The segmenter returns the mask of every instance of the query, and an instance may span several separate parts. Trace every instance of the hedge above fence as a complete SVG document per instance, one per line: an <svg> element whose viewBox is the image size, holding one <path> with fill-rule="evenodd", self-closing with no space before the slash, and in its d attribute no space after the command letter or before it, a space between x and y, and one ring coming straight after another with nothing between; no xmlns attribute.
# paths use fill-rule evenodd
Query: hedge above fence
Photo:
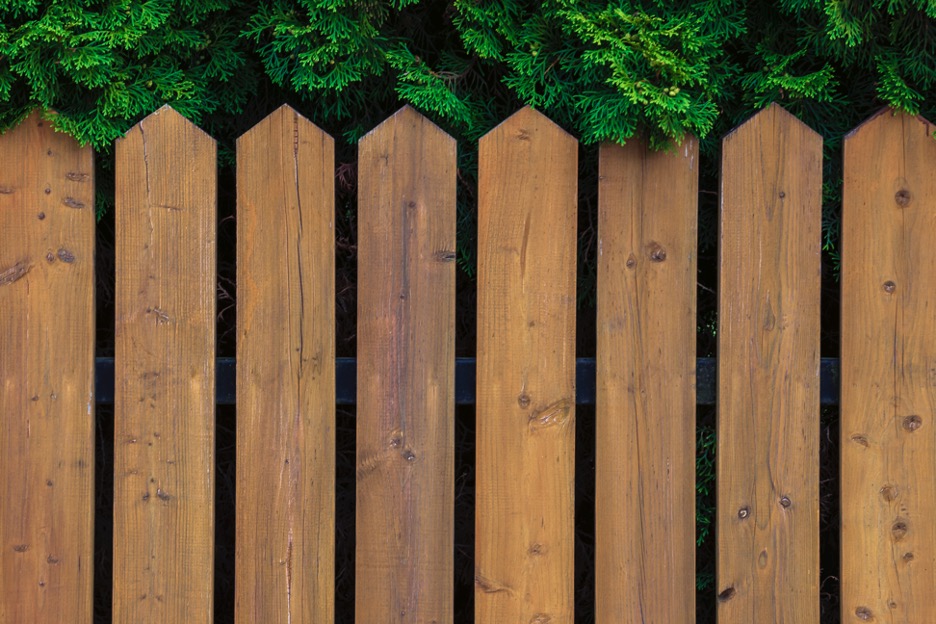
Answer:
<svg viewBox="0 0 936 624"><path fill-rule="evenodd" d="M113 0L11 0L0 5L0 128L10 128L35 107L58 110L57 127L102 151L145 115L167 103L223 140L240 132L232 116L260 109L264 114L287 98L327 131L353 142L403 102L416 107L457 137L474 141L521 105L534 105L587 143L606 140L622 142L644 129L659 142L685 135L718 136L754 111L776 100L828 137L855 121L882 105L926 115L936 99L936 3L925 0L876 0L854 4L831 0L550 1L288 0Z"/></svg>

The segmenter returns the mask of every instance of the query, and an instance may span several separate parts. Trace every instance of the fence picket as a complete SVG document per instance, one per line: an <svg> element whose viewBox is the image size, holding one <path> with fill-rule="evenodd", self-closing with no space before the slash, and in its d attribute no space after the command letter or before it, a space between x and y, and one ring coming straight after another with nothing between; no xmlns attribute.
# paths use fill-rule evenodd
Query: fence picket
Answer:
<svg viewBox="0 0 936 624"><path fill-rule="evenodd" d="M330 623L334 617L334 515L335 421L334 278L334 140L286 105L281 107L238 140L238 204L238 321L237 414L236 622L246 623Z"/></svg>
<svg viewBox="0 0 936 624"><path fill-rule="evenodd" d="M820 257L822 138L777 105L772 105L729 134L723 141L719 315L717 501L717 570L718 612L720 624L762 622L819 622L818 494Z"/></svg>
<svg viewBox="0 0 936 624"><path fill-rule="evenodd" d="M933 313L936 308L936 246L932 243L936 225L936 148L932 124L921 118L883 111L846 137L844 152L841 367L841 494L842 524L841 557L842 621L936 622L936 485L936 428L932 417L936 408L936 330Z"/></svg>
<svg viewBox="0 0 936 624"><path fill-rule="evenodd" d="M392 622L452 622L454 495L454 357L456 142L411 107L405 107L364 137L359 145L357 497L356 516L356 622L366 624Z"/></svg>
<svg viewBox="0 0 936 624"><path fill-rule="evenodd" d="M0 623L92 622L94 478L94 442L93 381L95 324L94 311L94 177L92 152L54 129L34 111L19 127L0 137L0 419L0 480L3 500L0 504L0 588Z"/></svg>
<svg viewBox="0 0 936 624"><path fill-rule="evenodd" d="M475 621L479 624L510 622L543 622L571 624L573 613L574 495L574 367L576 282L577 141L541 114L525 107L482 138L479 145L477 443Z"/></svg>
<svg viewBox="0 0 936 624"><path fill-rule="evenodd" d="M692 139L670 152L653 152L637 139L625 146L605 145L600 148L596 416L596 621L605 624L646 621L688 624L695 621L695 368L696 300L695 290L697 230L698 141Z"/></svg>
<svg viewBox="0 0 936 624"><path fill-rule="evenodd" d="M121 372L115 383L115 405L113 617L114 623L158 622L195 624L211 622L213 601L214 417L216 191L215 142L169 107L164 107L135 125L116 146L116 318L115 366Z"/></svg>

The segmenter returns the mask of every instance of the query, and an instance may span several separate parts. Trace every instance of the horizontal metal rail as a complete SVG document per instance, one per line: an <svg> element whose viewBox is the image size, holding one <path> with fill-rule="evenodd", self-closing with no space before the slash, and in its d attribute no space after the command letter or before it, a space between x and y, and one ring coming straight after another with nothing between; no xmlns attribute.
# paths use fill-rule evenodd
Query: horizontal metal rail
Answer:
<svg viewBox="0 0 936 624"><path fill-rule="evenodd" d="M470 405L475 403L476 367L475 358L456 358L455 377L455 400L457 405ZM336 358L336 402L342 405L351 405L356 403L356 358ZM223 357L216 360L216 402L220 405L233 405L236 401L235 378L235 359ZM697 358L697 405L714 405L716 397L716 358ZM590 405L595 403L595 358L578 358L576 362L576 404ZM839 398L839 361L835 358L821 358L820 399L822 405L837 405ZM96 359L96 402L100 404L112 404L114 399L114 358L102 357Z"/></svg>

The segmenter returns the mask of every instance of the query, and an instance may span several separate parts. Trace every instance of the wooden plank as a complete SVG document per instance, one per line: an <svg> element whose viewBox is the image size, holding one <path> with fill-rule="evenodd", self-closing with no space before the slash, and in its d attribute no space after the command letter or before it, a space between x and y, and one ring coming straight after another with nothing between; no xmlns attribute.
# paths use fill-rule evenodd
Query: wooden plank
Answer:
<svg viewBox="0 0 936 624"><path fill-rule="evenodd" d="M936 622L936 483L936 428L932 417L936 409L936 264L936 147L932 125L923 118L883 111L845 138L844 154L841 369L841 480L842 530L841 553L842 621Z"/></svg>
<svg viewBox="0 0 936 624"><path fill-rule="evenodd" d="M819 622L818 476L820 269L822 138L777 105L772 105L728 135L723 142L719 308L717 557L718 611L720 624L762 622Z"/></svg>
<svg viewBox="0 0 936 624"><path fill-rule="evenodd" d="M334 615L335 321L334 302L334 151L332 138L287 106L282 106L238 140L237 282L238 286L237 405L236 622L245 623L333 622Z"/></svg>
<svg viewBox="0 0 936 624"><path fill-rule="evenodd" d="M93 367L94 363L94 179L92 150L57 132L35 112L17 128L0 137L0 419L0 492L0 538L3 550L0 565L0 623L92 622L94 475Z"/></svg>
<svg viewBox="0 0 936 624"><path fill-rule="evenodd" d="M130 624L145 621L203 623L212 622L214 477L214 409L216 206L215 141L167 106L136 124L116 146L116 292L115 399L113 622Z"/></svg>
<svg viewBox="0 0 936 624"><path fill-rule="evenodd" d="M409 107L405 107L363 138L359 144L357 497L356 514L356 623L452 623L454 525L454 358L456 141Z"/></svg>
<svg viewBox="0 0 936 624"><path fill-rule="evenodd" d="M654 622L687 623L695 622L695 374L698 142L692 138L668 152L653 152L642 142L634 139L625 146L605 145L600 148L596 402L596 622L609 624Z"/></svg>
<svg viewBox="0 0 936 624"><path fill-rule="evenodd" d="M481 139L479 152L478 315L476 537L475 621L479 624L499 624L505 622L571 624L573 616L574 502L574 368L576 281L577 141L536 111L525 107Z"/></svg>

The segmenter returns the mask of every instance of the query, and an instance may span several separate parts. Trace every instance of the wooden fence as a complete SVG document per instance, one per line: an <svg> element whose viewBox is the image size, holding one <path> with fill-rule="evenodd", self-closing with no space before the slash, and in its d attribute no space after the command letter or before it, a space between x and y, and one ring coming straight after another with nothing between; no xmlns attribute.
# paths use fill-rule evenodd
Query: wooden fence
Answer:
<svg viewBox="0 0 936 624"><path fill-rule="evenodd" d="M819 313L822 138L774 105L726 136L723 143L719 272L717 591L719 623L819 622ZM214 141L167 107L137 124L116 146L116 297L113 622L207 623L213 620L216 165ZM568 624L573 619L577 141L537 112L524 108L481 140L479 152L475 613L478 624ZM334 170L332 138L285 106L243 136L237 144L237 405L236 620L240 623L323 623L333 621L335 495ZM406 107L362 139L359 149L359 260L357 425L356 620L364 624L452 622L456 142ZM841 601L843 622L936 622L936 340L936 142L926 120L882 111L846 138L844 169L841 364ZM600 148L596 419L596 622L690 623L695 620L695 366L698 143L691 139L669 152L653 153L638 142ZM94 506L94 181L92 155L34 115L0 141L0 623L91 622Z"/></svg>

